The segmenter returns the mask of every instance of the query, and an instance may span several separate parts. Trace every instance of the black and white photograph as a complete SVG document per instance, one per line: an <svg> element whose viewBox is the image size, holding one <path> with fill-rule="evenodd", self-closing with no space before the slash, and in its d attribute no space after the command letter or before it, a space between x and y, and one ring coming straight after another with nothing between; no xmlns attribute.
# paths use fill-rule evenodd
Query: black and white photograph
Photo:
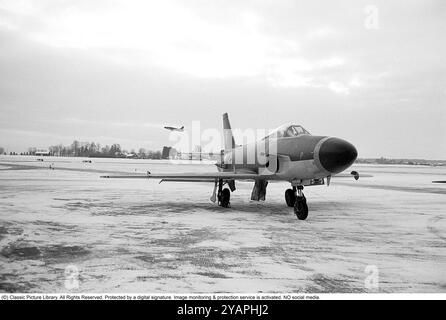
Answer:
<svg viewBox="0 0 446 320"><path fill-rule="evenodd" d="M446 299L446 41L446 2L439 0L341 0L337 1L265 0L247 1L219 0L0 0L0 300L186 300L245 299L286 301L336 299ZM174 313L210 317L213 312L231 315L268 315L268 303L252 308L234 304L223 310L195 309L184 304Z"/></svg>

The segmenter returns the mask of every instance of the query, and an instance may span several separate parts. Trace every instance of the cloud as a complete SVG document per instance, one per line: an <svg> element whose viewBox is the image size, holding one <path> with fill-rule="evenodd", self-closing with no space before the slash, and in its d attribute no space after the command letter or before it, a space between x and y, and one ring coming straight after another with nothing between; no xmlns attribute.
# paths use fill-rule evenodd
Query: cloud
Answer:
<svg viewBox="0 0 446 320"><path fill-rule="evenodd" d="M334 92L340 94L344 94L346 95L350 93L350 91L348 87L343 84L339 82L332 81L328 84L328 88Z"/></svg>
<svg viewBox="0 0 446 320"><path fill-rule="evenodd" d="M332 38L340 35L339 31L335 30L333 27L325 26L324 27L316 28L311 30L306 34L306 38L310 40L318 40L326 38Z"/></svg>
<svg viewBox="0 0 446 320"><path fill-rule="evenodd" d="M69 48L93 51L114 62L142 66L153 66L162 67L172 71L202 78L255 77L262 78L273 86L302 86L309 85L310 72L314 69L323 69L341 66L346 63L345 59L338 57L328 57L317 60L305 56L300 49L304 36L296 38L280 37L263 31L269 23L262 14L244 10L236 15L234 25L215 23L204 18L197 12L175 2L168 1L158 2L136 1L115 1L110 5L95 11L84 3L68 2L67 6L56 6L49 2L22 1L2 1L2 8L8 17L5 21L10 29L17 29L34 40L58 48ZM307 38L328 37L338 34L332 28L324 27L308 31ZM322 82L311 85L324 85ZM31 19L33 27L29 27Z"/></svg>
<svg viewBox="0 0 446 320"><path fill-rule="evenodd" d="M0 124L3 129L42 132L54 136L119 137L128 141L153 140L153 149L166 142L164 131L155 126L165 123L186 123L201 119L207 127L221 128L220 113L229 112L239 127L273 127L291 119L302 124L312 132L353 138L363 154L372 155L428 154L432 157L445 154L441 132L445 117L444 104L445 70L444 65L445 45L441 38L444 28L444 7L440 1L375 1L380 21L378 29L370 30L364 28L364 9L368 2L343 0L335 3L317 0L304 3L290 0L245 2L192 0L185 2L169 0L160 2L111 0L0 0L0 116ZM15 140L21 148L40 141L31 134L22 140L18 131L8 137L0 136L0 145ZM415 127L424 134L407 139ZM407 140L420 139L420 145L412 146ZM379 133L372 129L380 123Z"/></svg>
<svg viewBox="0 0 446 320"><path fill-rule="evenodd" d="M91 136L87 136L80 134L75 136L69 135L57 134L32 130L8 129L4 129L0 128L0 132L3 137L8 139L17 141L21 144L23 144L22 151L26 151L28 145L42 149L46 149L50 145L56 145L61 143L66 145L70 144L75 140L83 142L98 142L104 145L117 143L134 149L151 144L151 140L145 139L127 139L117 136L107 136L103 135ZM12 145L6 144L4 146L8 149L14 150L17 148Z"/></svg>
<svg viewBox="0 0 446 320"><path fill-rule="evenodd" d="M164 124L160 123L149 123L145 122L141 123L137 122L110 121L92 120L73 118L68 118L59 121L69 124L81 125L106 126L118 127L129 128L133 128L137 127L142 128L164 128Z"/></svg>

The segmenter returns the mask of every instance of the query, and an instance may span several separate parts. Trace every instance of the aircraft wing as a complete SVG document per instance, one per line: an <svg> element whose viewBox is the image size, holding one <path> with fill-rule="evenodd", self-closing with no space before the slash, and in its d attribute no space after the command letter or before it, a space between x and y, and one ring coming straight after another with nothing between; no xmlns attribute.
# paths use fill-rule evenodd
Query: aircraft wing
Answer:
<svg viewBox="0 0 446 320"><path fill-rule="evenodd" d="M261 175L254 173L244 173L222 172L200 173L176 173L154 174L150 173L146 174L134 175L109 175L101 176L101 178L111 178L134 179L161 179L162 181L195 182L214 181L219 179L234 180L259 180L271 178L271 176L267 175Z"/></svg>

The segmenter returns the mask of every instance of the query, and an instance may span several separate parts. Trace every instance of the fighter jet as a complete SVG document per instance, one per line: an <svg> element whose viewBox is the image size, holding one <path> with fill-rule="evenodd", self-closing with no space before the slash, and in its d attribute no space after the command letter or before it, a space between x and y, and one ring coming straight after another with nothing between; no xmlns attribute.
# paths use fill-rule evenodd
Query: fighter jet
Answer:
<svg viewBox="0 0 446 320"><path fill-rule="evenodd" d="M159 179L163 182L210 182L215 184L210 200L223 207L230 207L230 194L236 190L235 180L251 180L255 182L251 195L252 200L265 200L266 190L269 181L286 181L291 185L285 192L285 201L287 206L294 208L294 212L299 220L306 220L309 210L303 190L305 186L329 185L331 178L336 176L351 177L358 180L360 176L358 172L353 171L349 174L339 175L353 164L357 157L357 150L352 144L345 140L334 137L312 135L300 125L288 124L281 126L259 141L244 145L236 145L227 113L223 114L224 146L219 159L216 164L218 172L188 173L154 173L148 172L142 175L129 175L103 176L103 178L128 178Z"/></svg>
<svg viewBox="0 0 446 320"><path fill-rule="evenodd" d="M178 127L166 126L164 128L170 131L174 131L183 132L184 130L184 126L177 128Z"/></svg>

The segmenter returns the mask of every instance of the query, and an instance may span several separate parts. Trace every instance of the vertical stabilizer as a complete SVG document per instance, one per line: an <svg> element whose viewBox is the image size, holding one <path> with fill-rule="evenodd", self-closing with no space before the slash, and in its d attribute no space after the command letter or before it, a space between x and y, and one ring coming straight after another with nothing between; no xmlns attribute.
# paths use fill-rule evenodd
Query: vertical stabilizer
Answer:
<svg viewBox="0 0 446 320"><path fill-rule="evenodd" d="M225 152L235 148L235 141L232 132L231 126L228 118L228 114L224 112L223 117L223 126L224 142L224 146Z"/></svg>

